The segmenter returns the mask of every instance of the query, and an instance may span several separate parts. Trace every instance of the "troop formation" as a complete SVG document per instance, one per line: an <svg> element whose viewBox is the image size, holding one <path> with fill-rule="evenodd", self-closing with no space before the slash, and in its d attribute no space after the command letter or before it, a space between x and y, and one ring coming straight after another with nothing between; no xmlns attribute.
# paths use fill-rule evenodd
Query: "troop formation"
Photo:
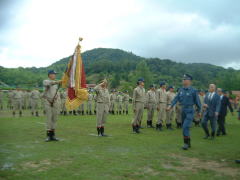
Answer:
<svg viewBox="0 0 240 180"><path fill-rule="evenodd" d="M191 85L193 77L188 74L184 74L182 82L182 87L177 89L171 85L167 86L166 82L160 82L159 85L150 85L146 91L143 78L139 78L131 98L128 91L119 92L113 88L109 94L108 87L108 83L106 79L99 84L93 87L88 89L88 100L76 109L71 111L67 111L65 104L68 95L66 90L60 88L61 81L56 81L56 73L54 70L48 71L48 79L43 81L44 90L41 93L37 88L31 91L23 91L18 88L13 91L7 91L7 107L12 110L13 117L17 115L22 116L24 110L30 109L31 116L39 116L40 110L46 115L46 123L47 137L46 141L59 141L55 136L56 123L58 114L67 115L96 115L97 136L107 136L105 133L105 125L108 114L115 115L129 115L129 109L133 109L133 115L131 124L133 133L138 134L143 127L143 118L144 108L147 112L146 127L153 128L157 131L169 130L173 130L175 122L177 128L182 128L183 138L184 143L183 148L185 151L191 147L190 128L193 121L197 127L201 125L205 134L204 139L214 139L215 136L226 135L225 120L227 113L227 107L233 113L233 109L228 96L228 92L216 87L214 84L210 84L207 91L194 89ZM3 100L4 96L2 91L0 91L0 108L3 109ZM208 121L210 121L211 129L211 133L208 128ZM132 103L132 108L128 105ZM155 111L157 115L155 119Z"/></svg>

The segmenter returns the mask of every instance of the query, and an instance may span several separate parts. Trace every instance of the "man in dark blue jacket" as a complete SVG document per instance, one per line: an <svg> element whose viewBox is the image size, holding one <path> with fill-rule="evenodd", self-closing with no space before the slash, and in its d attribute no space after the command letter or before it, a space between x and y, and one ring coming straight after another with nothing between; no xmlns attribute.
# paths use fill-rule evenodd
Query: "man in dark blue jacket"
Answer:
<svg viewBox="0 0 240 180"><path fill-rule="evenodd" d="M203 107L205 108L204 115L202 123L202 126L204 130L206 135L204 138L207 139L210 137L210 134L208 128L208 121L210 121L212 132L211 130L211 139L214 139L216 131L217 122L218 114L219 116L220 106L220 97L216 92L216 85L214 84L210 84L209 87L209 92L206 94L204 99L204 103Z"/></svg>
<svg viewBox="0 0 240 180"><path fill-rule="evenodd" d="M222 135L220 134L225 135L226 135L225 122L225 118L227 114L227 109L228 107L233 116L233 109L230 102L228 97L227 96L227 92L219 88L218 89L217 91L220 98L221 105L219 114L218 118L217 122L218 120L218 125L217 136Z"/></svg>

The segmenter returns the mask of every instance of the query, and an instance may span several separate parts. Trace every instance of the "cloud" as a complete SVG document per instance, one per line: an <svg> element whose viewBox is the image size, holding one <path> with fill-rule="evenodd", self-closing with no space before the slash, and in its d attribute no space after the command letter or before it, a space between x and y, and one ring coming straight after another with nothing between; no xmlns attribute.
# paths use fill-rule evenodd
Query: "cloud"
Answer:
<svg viewBox="0 0 240 180"><path fill-rule="evenodd" d="M46 66L63 57L70 55L73 51L79 36L84 37L83 45L83 51L98 47L120 48L147 57L153 57L166 58L183 62L201 62L210 63L226 67L230 66L236 68L240 68L240 55L238 50L240 42L240 19L238 18L240 14L240 4L238 1L218 0L205 1L187 0L180 1L176 0L167 0L163 1L151 0L123 0L119 1L105 0L101 1L95 0L83 1L85 0L55 0L27 1L19 5L15 3L14 7L19 7L9 19L9 24L0 28L1 35L0 38L0 65L9 67L24 66ZM9 8L4 9L8 12Z"/></svg>

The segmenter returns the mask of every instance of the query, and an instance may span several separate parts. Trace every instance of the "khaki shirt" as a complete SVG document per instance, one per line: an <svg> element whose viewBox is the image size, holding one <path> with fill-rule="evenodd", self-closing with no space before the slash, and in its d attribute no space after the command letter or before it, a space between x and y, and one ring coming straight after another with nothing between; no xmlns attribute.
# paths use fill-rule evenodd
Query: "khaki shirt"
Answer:
<svg viewBox="0 0 240 180"><path fill-rule="evenodd" d="M161 89L158 89L156 94L157 98L157 104L162 103L167 103L167 93L165 89L159 88Z"/></svg>
<svg viewBox="0 0 240 180"><path fill-rule="evenodd" d="M23 94L22 91L19 91L15 90L14 92L13 90L12 97L14 99L22 99L23 98Z"/></svg>
<svg viewBox="0 0 240 180"><path fill-rule="evenodd" d="M123 101L125 101L129 102L130 96L128 94L124 94L123 97Z"/></svg>
<svg viewBox="0 0 240 180"><path fill-rule="evenodd" d="M133 107L135 107L136 103L136 102L140 102L144 103L145 101L145 89L142 87L138 86L134 89L133 94Z"/></svg>
<svg viewBox="0 0 240 180"><path fill-rule="evenodd" d="M109 104L110 102L110 96L107 88L103 88L99 85L98 85L94 88L96 92L96 102L100 103L104 103Z"/></svg>
<svg viewBox="0 0 240 180"><path fill-rule="evenodd" d="M2 93L4 92L0 91L0 99L3 99L4 94Z"/></svg>
<svg viewBox="0 0 240 180"><path fill-rule="evenodd" d="M44 91L43 98L47 99L48 100L52 101L57 91L58 87L57 81L52 80L48 79L43 81ZM58 93L55 98L56 100L58 97Z"/></svg>
<svg viewBox="0 0 240 180"><path fill-rule="evenodd" d="M155 91L151 90L149 90L146 95L146 105L151 104L156 104L157 100L156 98L156 94Z"/></svg>
<svg viewBox="0 0 240 180"><path fill-rule="evenodd" d="M110 101L113 102L111 101L116 101L117 97L116 93L112 93L110 96Z"/></svg>
<svg viewBox="0 0 240 180"><path fill-rule="evenodd" d="M39 99L40 97L40 92L37 90L33 90L30 95L30 98L33 99Z"/></svg>
<svg viewBox="0 0 240 180"><path fill-rule="evenodd" d="M167 104L170 105L171 105L171 103L175 97L177 95L173 92L168 91L167 94Z"/></svg>
<svg viewBox="0 0 240 180"><path fill-rule="evenodd" d="M122 95L118 95L117 97L117 101L120 102L124 101L123 100L123 96Z"/></svg>

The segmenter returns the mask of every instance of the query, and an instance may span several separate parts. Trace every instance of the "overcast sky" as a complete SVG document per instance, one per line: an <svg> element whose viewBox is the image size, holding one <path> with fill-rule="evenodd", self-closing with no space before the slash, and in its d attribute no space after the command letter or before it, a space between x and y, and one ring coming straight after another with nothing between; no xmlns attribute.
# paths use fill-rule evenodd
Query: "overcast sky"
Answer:
<svg viewBox="0 0 240 180"><path fill-rule="evenodd" d="M132 52L143 57L152 57L167 58L180 62L202 62L240 69L240 0L0 0L0 66L9 67L30 67L34 66L39 67L47 66L56 61L73 53L75 47L78 41L79 36L83 37L82 50L84 51L99 47L113 48L117 48Z"/></svg>

